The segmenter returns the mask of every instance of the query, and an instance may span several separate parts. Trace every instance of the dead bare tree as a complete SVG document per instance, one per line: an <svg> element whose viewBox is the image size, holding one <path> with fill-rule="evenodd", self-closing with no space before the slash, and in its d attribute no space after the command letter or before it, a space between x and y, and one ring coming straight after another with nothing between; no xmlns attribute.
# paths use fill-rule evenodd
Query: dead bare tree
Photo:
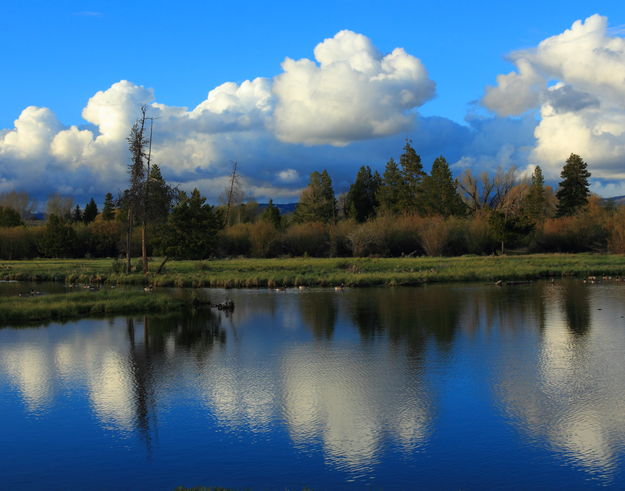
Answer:
<svg viewBox="0 0 625 491"><path fill-rule="evenodd" d="M127 208L127 226L126 249L126 274L130 273L131 269L133 220L138 210L142 200L144 180L146 176L144 162L146 141L144 134L147 108L145 105L140 108L140 115L131 128L129 136L127 139L131 156L131 162L129 165L130 185L124 196Z"/></svg>
<svg viewBox="0 0 625 491"><path fill-rule="evenodd" d="M148 141L148 150L147 155L145 180L143 190L143 206L142 221L141 242L142 254L143 272L147 275L149 271L147 248L147 226L149 202L149 182L151 173L150 172L152 139L154 119L153 117L145 118L145 113L143 113L144 119L150 120L150 135Z"/></svg>
<svg viewBox="0 0 625 491"><path fill-rule="evenodd" d="M239 177L237 173L237 169L238 165L236 161L232 163L232 172L229 187L226 194L226 213L224 221L225 226L229 225L230 216L231 212L232 205L235 201L237 202L241 200L241 195Z"/></svg>

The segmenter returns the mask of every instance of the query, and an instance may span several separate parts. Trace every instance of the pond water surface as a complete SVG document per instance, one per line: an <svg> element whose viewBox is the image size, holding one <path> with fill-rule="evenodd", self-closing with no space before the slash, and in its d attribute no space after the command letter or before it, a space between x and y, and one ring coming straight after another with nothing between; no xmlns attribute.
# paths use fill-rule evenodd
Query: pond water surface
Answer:
<svg viewBox="0 0 625 491"><path fill-rule="evenodd" d="M232 314L208 310L186 315L85 320L37 327L0 329L0 488L9 489L172 489L178 486L219 486L242 489L361 489L485 489L625 488L625 283L589 285L572 281L511 286L467 285L335 290L201 290L213 303L231 298L237 307ZM16 291L5 284L0 292Z"/></svg>

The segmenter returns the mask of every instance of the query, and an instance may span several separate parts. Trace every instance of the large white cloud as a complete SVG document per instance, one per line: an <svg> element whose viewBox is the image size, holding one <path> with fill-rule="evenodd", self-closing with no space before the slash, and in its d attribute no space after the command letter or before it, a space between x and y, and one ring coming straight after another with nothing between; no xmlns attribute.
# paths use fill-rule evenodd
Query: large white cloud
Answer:
<svg viewBox="0 0 625 491"><path fill-rule="evenodd" d="M536 145L530 158L544 167L548 176L557 177L564 161L572 152L582 155L589 163L593 176L605 179L622 179L625 175L621 166L625 155L625 39L611 33L605 17L594 15L584 21L578 20L568 30L544 40L534 48L513 53L510 56L518 71L497 77L497 87L488 87L481 103L501 116L514 115L539 108L540 121L535 131Z"/></svg>
<svg viewBox="0 0 625 491"><path fill-rule="evenodd" d="M160 165L166 178L186 188L198 184L213 201L221 192L232 161L238 161L250 196L264 199L271 197L293 200L305 182L305 176L317 167L328 167L350 159L333 152L332 148L378 137L391 137L415 126L416 114L413 110L434 95L434 85L420 61L400 48L382 56L368 38L350 31L343 31L321 43L314 50L316 62L306 59L295 61L288 58L283 62L283 72L274 78L258 78L240 83L227 82L209 91L205 100L193 108L169 106L155 100L154 90L123 80L92 96L82 111L85 124L71 127L61 124L49 108L27 107L16 121L14 128L0 131L0 192L14 188L25 189L41 196L56 191L72 194L79 199L125 188L127 179L128 152L126 138L141 106L148 106L148 116L154 118L153 160ZM371 155L371 149L356 149L354 155ZM381 161L388 156L382 143ZM316 150L310 144L327 144Z"/></svg>
<svg viewBox="0 0 625 491"><path fill-rule="evenodd" d="M284 72L276 77L273 88L277 98L275 121L277 135L283 141L310 144L344 145L353 141L391 135L409 127L415 118L410 111L433 97L436 88L420 60L397 48L383 57L366 36L345 30L321 43L313 50L318 64L308 59L295 60L288 58L281 64Z"/></svg>

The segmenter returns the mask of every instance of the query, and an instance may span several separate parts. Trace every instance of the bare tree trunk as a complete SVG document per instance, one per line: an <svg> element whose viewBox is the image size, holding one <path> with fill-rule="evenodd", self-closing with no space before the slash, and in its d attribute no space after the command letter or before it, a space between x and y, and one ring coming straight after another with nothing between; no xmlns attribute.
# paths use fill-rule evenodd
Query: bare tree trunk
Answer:
<svg viewBox="0 0 625 491"><path fill-rule="evenodd" d="M159 266L156 272L157 275L161 273L162 270L166 263L170 258L169 256L166 256Z"/></svg>
<svg viewBox="0 0 625 491"><path fill-rule="evenodd" d="M148 219L147 217L149 205L148 206L149 194L150 166L153 125L153 118L145 118L150 120L151 124L150 127L150 132L147 162L147 168L143 204L142 237L142 251L143 269L144 275L148 275L149 269L147 251L147 225Z"/></svg>
<svg viewBox="0 0 625 491"><path fill-rule="evenodd" d="M127 229L126 248L126 274L129 274L131 271L131 256L132 234L132 210L129 206L128 213L128 225Z"/></svg>
<svg viewBox="0 0 625 491"><path fill-rule="evenodd" d="M227 228L229 221L232 199L233 191L236 179L237 162L235 161L233 164L233 169L231 179L230 188L228 194L226 214L225 221L225 225Z"/></svg>

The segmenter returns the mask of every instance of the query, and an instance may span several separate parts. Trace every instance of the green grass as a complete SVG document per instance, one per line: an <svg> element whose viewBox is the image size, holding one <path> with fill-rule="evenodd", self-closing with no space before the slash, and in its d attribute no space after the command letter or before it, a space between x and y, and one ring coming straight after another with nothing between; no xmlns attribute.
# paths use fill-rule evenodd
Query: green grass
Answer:
<svg viewBox="0 0 625 491"><path fill-rule="evenodd" d="M301 258L267 259L242 259L203 261L170 261L162 275L135 273L128 275L113 272L113 260L107 259L0 261L0 279L28 281L59 281L68 283L143 284L147 283L158 286L201 287L268 287L305 285L312 286L333 286L413 285L434 282L521 280L555 277L598 275L625 275L625 256L594 254L538 254L534 255L488 256L468 256L449 258ZM154 271L160 261L155 259L150 265Z"/></svg>
<svg viewBox="0 0 625 491"><path fill-rule="evenodd" d="M11 323L21 324L45 321L66 320L91 316L99 316L117 314L130 314L164 312L183 309L187 304L183 300L161 293L124 290L104 290L93 292L66 293L36 296L16 297L0 297L0 325Z"/></svg>

